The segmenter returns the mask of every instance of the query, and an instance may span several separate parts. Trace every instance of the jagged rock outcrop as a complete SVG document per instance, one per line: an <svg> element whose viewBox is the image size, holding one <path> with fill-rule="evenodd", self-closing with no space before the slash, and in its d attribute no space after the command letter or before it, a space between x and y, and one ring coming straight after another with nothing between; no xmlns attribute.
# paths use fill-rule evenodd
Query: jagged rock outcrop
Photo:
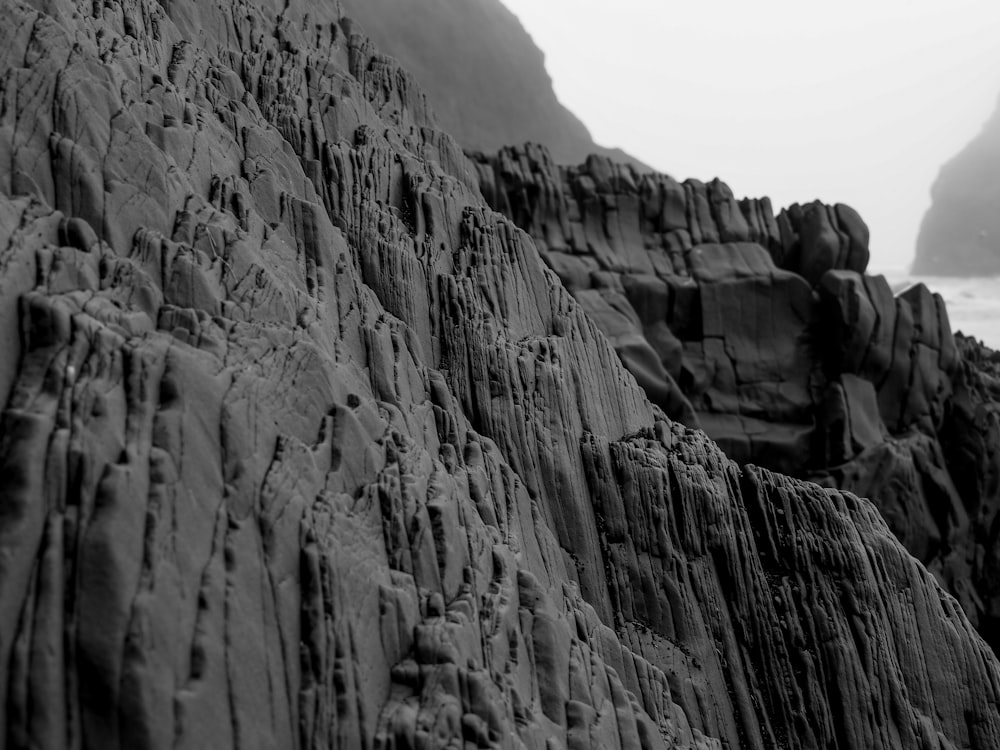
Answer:
<svg viewBox="0 0 1000 750"><path fill-rule="evenodd" d="M591 154L599 154L646 169L640 162L620 149L598 146L582 121L558 101L545 65L544 56L516 16L499 0L341 0L345 13L373 39L381 51L392 55L422 84L445 130L467 148L493 151L512 143L534 142L547 144L560 163L578 163Z"/></svg>
<svg viewBox="0 0 1000 750"><path fill-rule="evenodd" d="M440 130L414 80L344 24L335 6L295 2L11 2L3 6L0 94L0 404L0 746L5 748L408 747L611 748L993 748L1000 744L1000 665L957 604L894 538L871 502L731 461L701 433L670 421L646 396L595 323L545 266L529 236L484 204L478 170ZM989 373L970 368L964 416L973 419ZM972 463L993 443L955 446Z"/></svg>
<svg viewBox="0 0 1000 750"><path fill-rule="evenodd" d="M578 167L557 167L542 147L502 149L496 156L474 155L484 196L532 235L547 263L597 323L649 397L672 418L701 427L739 463L754 463L872 498L898 537L957 597L991 643L1000 645L994 608L995 570L987 561L1000 551L993 527L1000 496L991 478L1000 468L994 453L971 445L990 445L996 435L996 397L977 384L988 375L959 357L942 300L920 284L894 296L884 277L864 275L869 257L867 226L848 206L796 205L775 215L768 200L737 200L724 182L677 181L594 157ZM975 458L964 457L950 446L967 443Z"/></svg>
<svg viewBox="0 0 1000 750"><path fill-rule="evenodd" d="M917 240L917 249L911 272L916 274L949 276L1000 275L1000 215L997 210L1000 199L996 186L1000 172L1000 106L981 131L969 144L941 169L931 191L932 204L923 218Z"/></svg>

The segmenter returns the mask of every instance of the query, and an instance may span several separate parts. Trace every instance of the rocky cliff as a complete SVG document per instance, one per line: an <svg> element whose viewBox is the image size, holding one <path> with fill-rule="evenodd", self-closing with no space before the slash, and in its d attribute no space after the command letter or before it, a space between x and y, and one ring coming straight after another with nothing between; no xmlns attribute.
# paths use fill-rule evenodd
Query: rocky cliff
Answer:
<svg viewBox="0 0 1000 750"><path fill-rule="evenodd" d="M1000 169L1000 106L976 137L941 170L931 190L932 204L921 223L913 272L920 274L954 276L1000 275L1000 213L996 210L1000 199L996 185Z"/></svg>
<svg viewBox="0 0 1000 750"><path fill-rule="evenodd" d="M667 418L620 361L613 344L544 262L530 236L486 204L483 174L439 128L415 80L344 22L334 4L254 2L10 0L0 23L0 342L0 746L7 748L446 748L994 748L1000 745L1000 666L959 605L898 542L870 501L729 460L704 434ZM968 355L948 367L969 367L968 420L978 420L992 365Z"/></svg>
<svg viewBox="0 0 1000 750"><path fill-rule="evenodd" d="M775 212L768 200L738 200L723 182L678 181L593 157L578 167L557 167L543 148L528 146L475 157L486 199L531 234L542 256L607 337L649 398L672 418L703 429L738 463L752 463L871 497L901 542L936 574L992 644L1000 646L1000 601L996 582L1000 545L996 523L1000 502L1000 382L989 368L996 357L963 340L960 356L941 298L919 284L894 297L884 277L864 274L869 258L867 226L850 207L815 203Z"/></svg>
<svg viewBox="0 0 1000 750"><path fill-rule="evenodd" d="M465 148L494 151L508 144L530 142L547 144L556 160L574 165L593 153L611 157L620 162L644 166L621 150L596 145L585 125L558 101L541 52L516 17L498 0L342 0L343 10L377 44L380 50L393 56L422 84L442 125Z"/></svg>

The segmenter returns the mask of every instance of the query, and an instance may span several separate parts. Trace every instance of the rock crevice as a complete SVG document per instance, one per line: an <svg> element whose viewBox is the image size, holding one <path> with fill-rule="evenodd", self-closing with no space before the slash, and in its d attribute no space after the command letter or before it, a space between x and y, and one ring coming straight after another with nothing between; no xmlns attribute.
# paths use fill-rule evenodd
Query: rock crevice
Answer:
<svg viewBox="0 0 1000 750"><path fill-rule="evenodd" d="M542 260L553 250L486 205L483 168L441 132L415 80L353 30L333 4L127 0L94 4L11 1L2 10L0 141L0 403L0 747L218 747L801 748L996 747L1000 742L1000 666L963 611L894 538L871 502L730 461L705 435L666 418L694 400L654 395L621 363L619 339L602 333L598 304L659 334L660 276L650 272L618 290L614 268L598 268L610 291L589 305ZM707 277L738 285L760 276L814 294L807 281L733 242L782 242L770 211L737 212L715 183L662 201L708 244L682 283L691 327L710 325L698 296ZM996 425L981 409L993 375L968 355L954 412L966 421ZM850 218L826 211L820 244L847 270L859 257ZM629 175L602 162L580 195L597 202ZM949 460L988 461L991 442L974 436ZM626 232L639 201L622 198L616 225ZM646 254L605 243L601 258ZM659 350L633 339L636 362Z"/></svg>

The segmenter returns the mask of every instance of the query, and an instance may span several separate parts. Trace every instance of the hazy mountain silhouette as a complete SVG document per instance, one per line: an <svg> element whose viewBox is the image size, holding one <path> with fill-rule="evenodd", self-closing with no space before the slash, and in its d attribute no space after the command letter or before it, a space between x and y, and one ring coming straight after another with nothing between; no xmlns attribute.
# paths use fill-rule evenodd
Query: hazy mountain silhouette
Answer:
<svg viewBox="0 0 1000 750"><path fill-rule="evenodd" d="M423 0L418 3L407 0L342 0L343 13L359 22L381 51L396 57L418 80L429 97L443 127L467 149L491 151L513 143L536 142L546 145L559 163L581 163L590 153L597 153L646 168L644 164L620 150L596 145L586 126L558 100L545 67L545 57L515 15L498 0Z"/></svg>
<svg viewBox="0 0 1000 750"><path fill-rule="evenodd" d="M969 276L1000 273L1000 157L1000 105L979 134L958 154L942 168L932 188L932 206L924 216L917 242L917 251L913 267L914 273Z"/></svg>

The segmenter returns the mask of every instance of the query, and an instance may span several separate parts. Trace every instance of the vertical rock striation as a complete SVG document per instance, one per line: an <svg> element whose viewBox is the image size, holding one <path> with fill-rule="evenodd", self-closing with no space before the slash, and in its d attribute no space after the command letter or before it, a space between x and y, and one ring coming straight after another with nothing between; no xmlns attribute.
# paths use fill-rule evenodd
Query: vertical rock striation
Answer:
<svg viewBox="0 0 1000 750"><path fill-rule="evenodd" d="M3 7L0 82L0 542L0 748L445 748L992 748L1000 745L1000 666L959 605L896 541L873 505L850 494L734 463L703 435L665 417L692 404L670 390L651 400L619 359L623 337L601 333L601 303L635 324L613 294L577 299L544 264L531 237L483 201L498 194L437 123L414 79L344 24L337 7L312 2L9 2ZM767 268L775 283L812 292L759 254L730 270L727 259L748 257L742 246L720 245L694 264L690 290L714 275L737 284ZM967 356L962 418L995 425L978 407L993 382ZM858 262L852 222L834 211L837 265ZM955 454L978 467L992 444L985 433ZM763 210L747 237L776 237ZM808 247L810 218L788 221ZM660 350L634 339L637 362Z"/></svg>
<svg viewBox="0 0 1000 750"><path fill-rule="evenodd" d="M593 157L578 167L556 167L545 149L530 145L492 155L474 154L483 196L532 235L546 262L597 323L648 396L672 418L703 428L738 463L754 463L870 497L906 548L931 568L993 645L1000 644L994 609L996 535L993 526L1000 499L994 480L1000 465L991 448L997 436L997 396L981 383L992 380L970 343L960 358L941 298L918 284L895 297L884 278L865 274L869 256L867 226L848 206L795 205L775 215L769 200L737 200L723 182L678 181Z"/></svg>

